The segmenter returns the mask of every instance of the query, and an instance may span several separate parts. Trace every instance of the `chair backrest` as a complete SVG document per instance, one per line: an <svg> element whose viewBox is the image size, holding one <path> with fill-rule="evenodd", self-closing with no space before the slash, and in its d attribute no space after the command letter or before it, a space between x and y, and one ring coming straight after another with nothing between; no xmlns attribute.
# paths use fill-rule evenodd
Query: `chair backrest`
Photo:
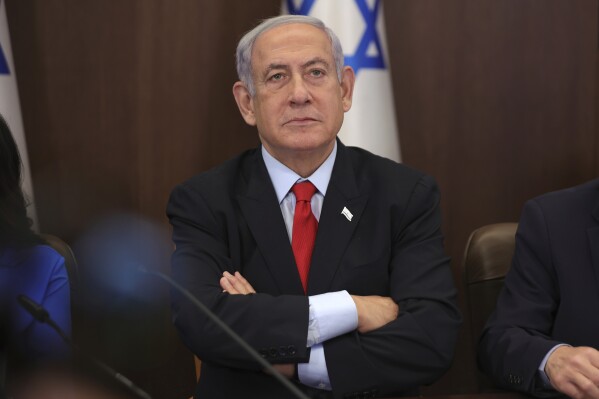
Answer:
<svg viewBox="0 0 599 399"><path fill-rule="evenodd" d="M71 301L72 304L77 293L79 276L78 265L74 254L69 245L59 238L53 235L47 234L40 234L41 238L45 241L65 259L65 264L69 278Z"/></svg>
<svg viewBox="0 0 599 399"><path fill-rule="evenodd" d="M503 286L504 278L510 268L515 246L515 236L518 225L517 223L498 223L484 226L473 231L468 240L465 251L463 272L469 312L473 346L476 350L478 340L487 321L495 307L498 296ZM479 390L486 390L494 385L479 372Z"/></svg>

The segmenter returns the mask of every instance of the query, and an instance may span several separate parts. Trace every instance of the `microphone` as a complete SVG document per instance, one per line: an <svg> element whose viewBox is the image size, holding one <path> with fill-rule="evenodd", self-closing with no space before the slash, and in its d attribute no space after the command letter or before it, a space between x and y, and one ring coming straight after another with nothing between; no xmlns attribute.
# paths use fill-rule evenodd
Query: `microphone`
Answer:
<svg viewBox="0 0 599 399"><path fill-rule="evenodd" d="M300 399L309 399L306 395L299 390L298 387L293 384L279 372L242 338L236 333L207 307L188 291L168 276L162 273L154 271L149 271L141 266L137 268L141 272L158 277L166 282L186 298L206 316L227 334L226 335L238 344L256 361L296 397Z"/></svg>
<svg viewBox="0 0 599 399"><path fill-rule="evenodd" d="M48 311L30 298L22 294L16 297L20 305L36 320L42 323L48 324L54 331L56 331L66 344L76 353L82 353L66 333L62 330L50 316ZM117 372L104 363L88 355L83 354L83 358L90 360L95 367L117 381L131 392L141 399L152 399L150 395L137 386L130 380L121 374Z"/></svg>
<svg viewBox="0 0 599 399"><path fill-rule="evenodd" d="M17 299L19 303L33 318L41 323L50 325L52 329L56 331L60 336L68 345L70 347L74 346L70 338L51 318L47 310L37 303L30 298L22 294L18 295Z"/></svg>

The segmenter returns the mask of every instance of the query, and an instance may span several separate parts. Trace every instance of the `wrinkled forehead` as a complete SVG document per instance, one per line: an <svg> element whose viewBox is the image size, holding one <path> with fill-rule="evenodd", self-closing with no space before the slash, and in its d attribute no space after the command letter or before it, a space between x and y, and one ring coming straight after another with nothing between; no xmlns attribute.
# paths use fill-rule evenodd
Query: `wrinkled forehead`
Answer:
<svg viewBox="0 0 599 399"><path fill-rule="evenodd" d="M274 27L260 34L253 45L251 57L252 64L255 65L262 63L266 58L287 57L297 54L303 53L304 56L308 55L317 56L333 60L332 47L331 40L324 30L310 24L294 23L290 23Z"/></svg>

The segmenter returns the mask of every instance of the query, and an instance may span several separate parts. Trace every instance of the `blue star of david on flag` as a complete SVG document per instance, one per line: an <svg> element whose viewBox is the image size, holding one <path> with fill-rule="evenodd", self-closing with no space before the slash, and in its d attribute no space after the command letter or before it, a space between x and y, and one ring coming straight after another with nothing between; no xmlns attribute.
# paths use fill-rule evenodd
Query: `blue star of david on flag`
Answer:
<svg viewBox="0 0 599 399"><path fill-rule="evenodd" d="M5 74L10 74L10 70L9 69L7 60L3 50L0 42L0 75ZM0 7L2 7L2 0L0 0Z"/></svg>
<svg viewBox="0 0 599 399"><path fill-rule="evenodd" d="M0 46L0 75L5 74L10 74L10 72L6 58L6 57L2 48L1 43Z"/></svg>
<svg viewBox="0 0 599 399"><path fill-rule="evenodd" d="M370 9L365 0L354 0L366 25L366 28L362 36L354 54L344 54L344 64L352 67L357 75L359 70L363 68L385 69L385 65L381 43L378 32L376 28L376 22L379 14L380 6L380 0L375 0L374 7ZM304 0L299 3L293 0L286 0L288 10L289 14L298 15L308 15L317 0ZM376 51L369 51L373 46Z"/></svg>

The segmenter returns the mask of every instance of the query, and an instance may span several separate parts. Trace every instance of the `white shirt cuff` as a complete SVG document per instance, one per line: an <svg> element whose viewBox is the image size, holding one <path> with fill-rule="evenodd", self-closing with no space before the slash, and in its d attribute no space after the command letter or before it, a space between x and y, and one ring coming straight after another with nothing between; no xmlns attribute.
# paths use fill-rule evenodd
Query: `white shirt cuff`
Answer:
<svg viewBox="0 0 599 399"><path fill-rule="evenodd" d="M356 329L358 325L358 316L356 307L353 300L347 291L334 292L311 296L309 298L309 321L307 343L308 348Z"/></svg>
<svg viewBox="0 0 599 399"><path fill-rule="evenodd" d="M310 353L310 359L309 363L298 363L298 377L301 383L314 388L326 390L332 390L328 374L324 352L323 344L317 344L312 347Z"/></svg>

